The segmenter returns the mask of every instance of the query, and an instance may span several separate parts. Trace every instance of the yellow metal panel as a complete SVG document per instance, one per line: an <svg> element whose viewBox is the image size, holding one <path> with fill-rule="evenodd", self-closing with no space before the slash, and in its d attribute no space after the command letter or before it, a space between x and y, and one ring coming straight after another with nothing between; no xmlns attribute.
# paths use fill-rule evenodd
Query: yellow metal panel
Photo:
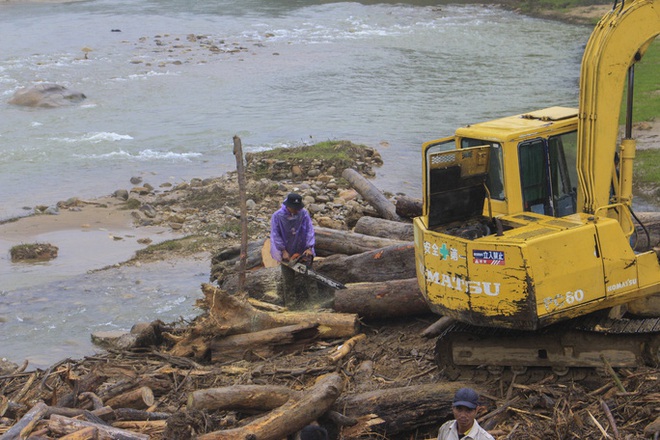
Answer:
<svg viewBox="0 0 660 440"><path fill-rule="evenodd" d="M515 246L501 246L490 244L482 246L477 245L472 241L450 236L428 233L424 237L420 262L423 266L418 271L424 274L424 285L430 302L459 313L469 311L487 317L503 317L529 313L527 301L525 266L519 248ZM501 265L501 270L494 273L492 269L494 265ZM482 258L484 252L488 253L488 257ZM497 253L493 259L489 257Z"/></svg>
<svg viewBox="0 0 660 440"><path fill-rule="evenodd" d="M652 250L643 254L637 256L638 264L637 262L638 272L638 280L640 287L655 286L655 291L660 293L660 262L658 261L658 257Z"/></svg>
<svg viewBox="0 0 660 440"><path fill-rule="evenodd" d="M602 264L596 253L596 242L595 233L592 226L585 226L580 228L572 228L530 240L526 249L526 254L529 258L528 263L534 270L534 276L537 312L540 319L558 313L570 316L573 310L577 310L575 315L582 314L577 311L587 303L603 299L604 291L603 273Z"/></svg>
<svg viewBox="0 0 660 440"><path fill-rule="evenodd" d="M504 245L485 242L470 242L467 255L470 265L469 275L471 280L477 281L474 287L478 290L479 294L471 295L471 308L489 316L508 316L523 315L525 319L531 319L535 321L534 310L528 306L534 303L533 298L529 298L527 279L530 274L524 260L519 246Z"/></svg>
<svg viewBox="0 0 660 440"><path fill-rule="evenodd" d="M609 218L599 218L596 224L604 268L606 295L610 299L638 289L638 283L636 257L618 222Z"/></svg>

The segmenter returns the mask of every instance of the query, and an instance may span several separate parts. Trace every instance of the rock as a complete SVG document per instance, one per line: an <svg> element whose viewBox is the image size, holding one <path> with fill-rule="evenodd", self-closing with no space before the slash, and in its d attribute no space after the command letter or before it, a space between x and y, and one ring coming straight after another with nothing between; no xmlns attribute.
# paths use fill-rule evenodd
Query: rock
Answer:
<svg viewBox="0 0 660 440"><path fill-rule="evenodd" d="M141 211L146 216L149 218L155 218L157 214L157 211L152 206L148 204L143 204L145 205L140 206L139 211Z"/></svg>
<svg viewBox="0 0 660 440"><path fill-rule="evenodd" d="M136 185L140 184L142 182L142 178L138 176L133 176L135 177L131 177L130 182L131 184Z"/></svg>
<svg viewBox="0 0 660 440"><path fill-rule="evenodd" d="M329 228L331 229L342 230L346 229L341 221L333 219L329 217L323 216L315 218L315 219L320 227Z"/></svg>
<svg viewBox="0 0 660 440"><path fill-rule="evenodd" d="M108 348L120 350L127 350L134 347L137 339L137 335L128 332L116 330L111 331L103 331L93 332L91 335L91 341L96 345L103 348Z"/></svg>
<svg viewBox="0 0 660 440"><path fill-rule="evenodd" d="M119 199L122 200L127 201L129 196L129 192L127 190L123 189L118 189L120 190L116 190L113 194L114 197Z"/></svg>
<svg viewBox="0 0 660 440"><path fill-rule="evenodd" d="M33 243L31 244L23 244L14 246L10 250L11 261L47 261L56 258L58 255L59 247L46 243Z"/></svg>
<svg viewBox="0 0 660 440"><path fill-rule="evenodd" d="M39 84L33 87L20 89L14 95L8 102L10 104L30 107L55 108L79 103L83 101L86 97L83 93L70 90L63 86L57 84L47 83Z"/></svg>
<svg viewBox="0 0 660 440"><path fill-rule="evenodd" d="M307 208L310 213L314 214L322 212L325 210L325 206L326 205L313 203L313 204L308 205Z"/></svg>
<svg viewBox="0 0 660 440"><path fill-rule="evenodd" d="M0 376L4 375L8 375L12 373L18 369L19 367L18 365L12 362L5 358L0 358Z"/></svg>

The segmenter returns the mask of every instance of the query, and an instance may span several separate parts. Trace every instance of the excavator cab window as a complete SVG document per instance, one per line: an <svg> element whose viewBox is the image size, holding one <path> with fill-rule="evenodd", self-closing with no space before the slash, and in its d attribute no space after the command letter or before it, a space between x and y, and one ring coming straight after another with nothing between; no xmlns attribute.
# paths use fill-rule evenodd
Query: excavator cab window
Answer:
<svg viewBox="0 0 660 440"><path fill-rule="evenodd" d="M571 214L576 211L576 191L572 184L574 177L570 175L567 163L567 156L574 158L574 150L570 151L575 142L575 131L545 139L536 139L519 144L519 163L524 210L546 215L559 217Z"/></svg>
<svg viewBox="0 0 660 440"><path fill-rule="evenodd" d="M489 171L486 180L486 184L491 198L498 200L505 200L503 165L503 157L501 144L495 142L469 138L461 138L460 144L462 148L467 148L485 145L490 145Z"/></svg>

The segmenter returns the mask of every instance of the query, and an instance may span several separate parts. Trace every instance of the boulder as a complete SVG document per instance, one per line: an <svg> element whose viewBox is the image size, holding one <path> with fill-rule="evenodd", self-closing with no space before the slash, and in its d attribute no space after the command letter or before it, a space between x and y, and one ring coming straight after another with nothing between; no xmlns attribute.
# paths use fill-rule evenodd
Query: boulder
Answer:
<svg viewBox="0 0 660 440"><path fill-rule="evenodd" d="M79 103L86 99L86 96L80 92L70 90L63 86L57 84L47 83L36 85L32 87L20 89L14 95L8 102L15 105L30 107L55 108Z"/></svg>

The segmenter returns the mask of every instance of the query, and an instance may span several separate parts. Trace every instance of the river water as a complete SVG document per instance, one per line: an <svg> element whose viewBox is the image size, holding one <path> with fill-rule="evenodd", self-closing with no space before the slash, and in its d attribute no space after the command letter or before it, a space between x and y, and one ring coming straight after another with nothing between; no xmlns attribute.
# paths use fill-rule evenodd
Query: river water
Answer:
<svg viewBox="0 0 660 440"><path fill-rule="evenodd" d="M420 146L423 141L451 134L455 126L553 105L577 106L579 63L590 28L527 17L493 7L448 5L425 1L415 3L302 1L298 0L161 0L157 1L93 0L69 3L0 3L0 220L25 215L30 207L74 197L88 198L130 187L129 179L136 175L153 185L219 175L235 167L231 138L240 135L245 152L343 139L376 147L385 159L374 183L383 190L420 196ZM88 333L101 329L125 329L138 320L170 320L195 316L194 302L200 295L199 284L207 280L209 261L188 261L175 268L158 265L84 273L73 272L61 279L27 287L3 286L0 295L0 355L19 363L28 358L33 367L43 367L64 357L78 357L93 352ZM88 96L80 105L55 109L25 109L6 103L19 88L43 82L58 83Z"/></svg>

